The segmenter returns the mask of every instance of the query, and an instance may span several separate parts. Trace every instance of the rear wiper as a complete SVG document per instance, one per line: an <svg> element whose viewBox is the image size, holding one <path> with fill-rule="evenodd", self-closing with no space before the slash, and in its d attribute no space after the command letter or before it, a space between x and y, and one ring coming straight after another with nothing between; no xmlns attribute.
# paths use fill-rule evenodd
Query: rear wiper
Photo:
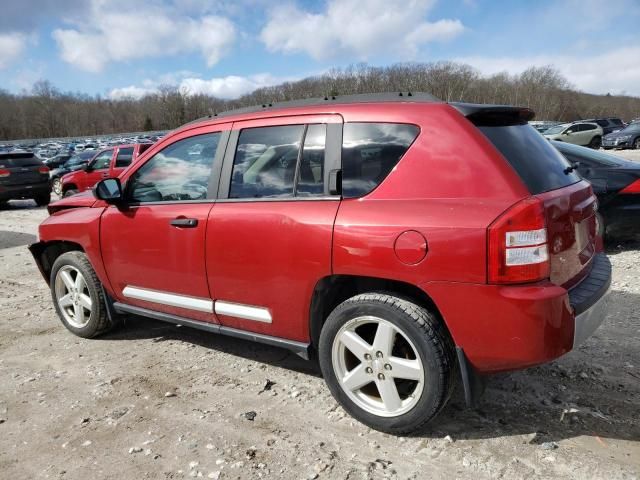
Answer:
<svg viewBox="0 0 640 480"><path fill-rule="evenodd" d="M569 167L567 167L562 171L567 175L574 171L575 170L580 166L580 162L572 162Z"/></svg>

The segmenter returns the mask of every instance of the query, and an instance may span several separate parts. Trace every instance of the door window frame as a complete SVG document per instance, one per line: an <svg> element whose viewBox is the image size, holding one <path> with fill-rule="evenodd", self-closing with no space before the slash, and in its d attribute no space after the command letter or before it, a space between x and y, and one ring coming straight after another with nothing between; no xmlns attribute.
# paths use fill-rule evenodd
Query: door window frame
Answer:
<svg viewBox="0 0 640 480"><path fill-rule="evenodd" d="M124 203L128 207L162 205L173 204L185 204L212 203L216 201L216 194L218 187L223 164L223 160L228 144L231 131L232 123L225 123L191 129L180 133L174 137L170 137L167 142L160 142L144 152L146 158L140 161L135 161L125 170L126 174L121 180L124 185L123 189ZM220 133L220 139L214 155L212 159L212 164L211 173L209 179L206 198L194 200L174 200L143 202L131 201L130 183L128 180L141 168L154 158L159 153L163 151L167 148L181 141L203 135Z"/></svg>
<svg viewBox="0 0 640 480"><path fill-rule="evenodd" d="M342 196L329 194L329 183L331 172L337 170L341 170L341 156L343 117L338 114L312 114L306 115L271 117L244 121L234 122L231 131L224 158L216 197L218 202L225 203L272 202L309 201L328 200L339 200ZM304 125L325 124L326 128L323 184L324 191L323 195L311 196L273 197L245 198L229 198L234 159L241 131L250 128L263 128L292 125ZM301 143L296 168L297 172L301 159L301 153L305 146Z"/></svg>

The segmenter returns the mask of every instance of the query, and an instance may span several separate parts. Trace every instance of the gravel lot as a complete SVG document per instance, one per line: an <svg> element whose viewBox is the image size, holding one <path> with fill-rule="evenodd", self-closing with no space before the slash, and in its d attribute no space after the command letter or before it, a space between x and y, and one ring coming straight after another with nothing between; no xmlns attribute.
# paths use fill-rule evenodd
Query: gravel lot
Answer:
<svg viewBox="0 0 640 480"><path fill-rule="evenodd" d="M613 298L609 318L585 345L556 362L529 370L491 378L479 410L466 410L460 390L429 430L415 437L399 438L375 432L350 419L332 399L315 366L283 350L132 317L122 330L96 340L82 340L65 331L55 314L48 290L25 246L36 241L37 226L47 212L27 201L15 203L0 215L0 477L8 479L58 478L71 479L102 478L108 479L171 478L396 478L400 479L475 478L640 479L640 295L640 242L609 246L614 269ZM640 152L623 152L624 157L640 160Z"/></svg>

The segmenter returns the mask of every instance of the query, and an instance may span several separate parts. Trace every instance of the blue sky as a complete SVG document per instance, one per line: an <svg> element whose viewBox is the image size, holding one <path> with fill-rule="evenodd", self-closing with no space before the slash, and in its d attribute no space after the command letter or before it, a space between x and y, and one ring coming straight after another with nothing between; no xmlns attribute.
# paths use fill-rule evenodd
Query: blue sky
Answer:
<svg viewBox="0 0 640 480"><path fill-rule="evenodd" d="M595 93L626 93L640 96L640 0L418 0L331 0L325 1L207 0L8 0L0 17L0 88L14 92L28 91L36 80L47 79L62 90L116 97L127 95L139 96L164 84L178 85L190 92L204 92L230 99L259 87L300 78L358 62L379 66L405 61L423 62L449 60L470 63L484 75L504 71L515 74L533 65L554 65L580 90Z"/></svg>

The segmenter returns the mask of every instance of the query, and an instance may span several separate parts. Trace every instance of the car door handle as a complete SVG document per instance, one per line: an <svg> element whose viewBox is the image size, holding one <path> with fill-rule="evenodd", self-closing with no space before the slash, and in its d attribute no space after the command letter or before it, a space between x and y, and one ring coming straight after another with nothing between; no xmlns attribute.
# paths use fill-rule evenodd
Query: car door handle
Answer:
<svg viewBox="0 0 640 480"><path fill-rule="evenodd" d="M198 224L198 220L193 218L176 218L172 220L171 220L170 224L173 226L181 228L193 228L197 226Z"/></svg>

